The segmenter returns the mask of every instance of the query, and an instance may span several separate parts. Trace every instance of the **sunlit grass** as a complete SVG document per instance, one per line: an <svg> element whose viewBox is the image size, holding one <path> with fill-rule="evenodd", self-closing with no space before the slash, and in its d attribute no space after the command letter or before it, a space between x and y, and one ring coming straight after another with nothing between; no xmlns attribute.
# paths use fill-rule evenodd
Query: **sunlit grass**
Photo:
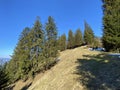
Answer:
<svg viewBox="0 0 120 90"><path fill-rule="evenodd" d="M88 90L116 90L120 88L120 83L119 85L120 81L120 58L117 56L111 56L106 53L101 53L94 55L88 54L90 55L85 55L84 54L83 59L78 59L78 63L80 64L77 68L77 69L79 73L82 77L80 78L79 79L80 82L87 87Z"/></svg>

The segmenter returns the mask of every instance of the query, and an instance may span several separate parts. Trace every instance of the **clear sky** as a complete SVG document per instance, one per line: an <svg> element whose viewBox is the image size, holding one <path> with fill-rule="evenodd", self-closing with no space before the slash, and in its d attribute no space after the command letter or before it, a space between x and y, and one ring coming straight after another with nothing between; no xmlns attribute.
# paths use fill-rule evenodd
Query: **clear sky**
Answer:
<svg viewBox="0 0 120 90"><path fill-rule="evenodd" d="M43 23L44 25L47 20L48 16L52 16L54 18L58 28L59 35L63 34L64 33L68 34L69 29L73 29L73 33L77 28L80 28L82 31L83 33L84 29L84 21L85 19L92 28L95 34L95 35L100 36L102 35L102 19L103 13L102 15L102 10L101 6L102 4L101 0L0 0L0 57L9 57L9 55L12 55L14 49L18 41L19 36L22 31L26 26L31 27L32 27L36 19L36 16L39 16L42 23Z"/></svg>

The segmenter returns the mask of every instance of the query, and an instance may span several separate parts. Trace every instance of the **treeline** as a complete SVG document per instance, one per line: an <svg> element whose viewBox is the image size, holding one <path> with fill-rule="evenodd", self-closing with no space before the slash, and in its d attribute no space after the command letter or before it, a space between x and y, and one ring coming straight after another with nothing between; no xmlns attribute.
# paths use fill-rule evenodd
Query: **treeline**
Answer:
<svg viewBox="0 0 120 90"><path fill-rule="evenodd" d="M20 79L21 79L24 81L31 77L34 78L35 75L40 72L44 72L44 71L49 69L54 65L57 63L58 59L57 59L59 54L58 51L63 51L67 49L72 49L83 45L87 45L90 47L99 47L100 45L100 39L96 38L94 35L92 28L85 22L85 28L84 33L83 35L80 29L77 29L74 34L72 30L69 30L68 36L65 35L67 34L64 34L59 37L58 36L58 32L57 27L53 18L54 17L49 16L47 21L44 26L42 23L41 23L39 18L37 18L32 28L26 27L22 32L19 37L19 39L13 54L11 58L12 58L5 66L5 70L7 74L9 77L9 82L13 82L12 83Z"/></svg>
<svg viewBox="0 0 120 90"><path fill-rule="evenodd" d="M38 17L34 24L32 28L26 27L22 32L19 38L19 40L12 56L12 58L8 63L6 67L6 71L8 72L9 77L11 81L11 82L15 82L17 80L21 79L25 80L30 77L34 77L36 73L49 69L50 67L56 63L56 59L58 54L57 43L57 28L53 18L50 16L49 16L44 29L42 24L39 19Z"/></svg>
<svg viewBox="0 0 120 90"><path fill-rule="evenodd" d="M93 31L91 27L89 26L87 22L85 22L84 27L85 25L85 29L83 34L82 35L82 31L78 28L75 32L74 34L73 30L70 29L68 33L68 39L65 34L61 35L61 37L59 37L58 42L59 50L64 51L62 50L68 49L72 49L83 45L87 45L89 47L97 48L98 47L102 47L101 40L101 39L95 36Z"/></svg>

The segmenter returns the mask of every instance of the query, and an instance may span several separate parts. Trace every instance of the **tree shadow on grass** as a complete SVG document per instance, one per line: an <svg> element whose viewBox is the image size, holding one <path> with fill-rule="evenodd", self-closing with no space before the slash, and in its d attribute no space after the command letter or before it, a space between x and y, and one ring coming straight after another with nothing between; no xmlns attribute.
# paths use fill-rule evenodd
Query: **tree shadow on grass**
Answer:
<svg viewBox="0 0 120 90"><path fill-rule="evenodd" d="M75 74L79 74L80 76L77 80L89 90L120 90L120 59L118 58L112 57L104 54L100 54L96 56L92 55L94 56L87 55L83 55L83 59L77 59L77 62L75 62L80 64L76 67L77 71Z"/></svg>
<svg viewBox="0 0 120 90"><path fill-rule="evenodd" d="M21 90L27 90L32 84L32 82L30 83L29 84L24 86Z"/></svg>
<svg viewBox="0 0 120 90"><path fill-rule="evenodd" d="M7 86L6 88L2 89L2 90L13 90L13 88L15 87L15 85ZM1 89L0 89L1 90Z"/></svg>

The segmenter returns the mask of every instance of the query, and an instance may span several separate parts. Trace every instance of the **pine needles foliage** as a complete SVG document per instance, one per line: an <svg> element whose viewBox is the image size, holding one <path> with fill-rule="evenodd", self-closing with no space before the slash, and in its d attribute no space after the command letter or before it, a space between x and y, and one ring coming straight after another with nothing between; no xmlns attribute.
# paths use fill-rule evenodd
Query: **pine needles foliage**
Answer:
<svg viewBox="0 0 120 90"><path fill-rule="evenodd" d="M103 39L102 37L103 44L106 50L107 51L111 51L120 52L120 0L102 0L103 4L103 15L104 13L103 22Z"/></svg>

